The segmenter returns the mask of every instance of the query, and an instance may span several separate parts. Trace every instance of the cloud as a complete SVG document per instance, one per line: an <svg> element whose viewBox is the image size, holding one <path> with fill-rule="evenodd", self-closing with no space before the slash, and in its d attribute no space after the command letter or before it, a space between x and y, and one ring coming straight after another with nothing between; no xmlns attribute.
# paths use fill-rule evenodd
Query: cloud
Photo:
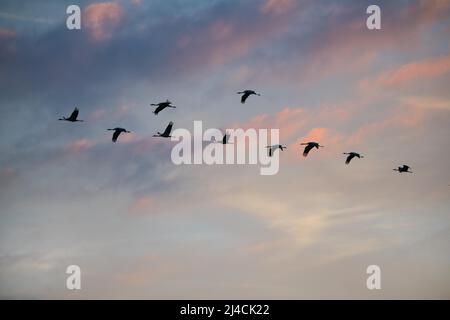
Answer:
<svg viewBox="0 0 450 320"><path fill-rule="evenodd" d="M101 3L97 3L91 4L86 7L84 11L84 18L85 24L90 33L92 39L98 41L102 41L111 38L113 32L115 28L123 18L123 11L119 4L112 2L105 2Z"/></svg>
<svg viewBox="0 0 450 320"><path fill-rule="evenodd" d="M271 229L273 228L282 233L290 239L292 244L300 248L303 248L312 244L319 239L320 234L327 228L327 214L313 210L306 213L290 202L282 202L267 195L249 192L245 192L231 196L225 195L217 200L220 204L234 209L242 210L258 217Z"/></svg>
<svg viewBox="0 0 450 320"><path fill-rule="evenodd" d="M242 128L246 129L250 128L261 129L280 129L280 137L281 141L288 141L296 138L300 135L304 135L304 130L310 130L311 127L318 126L331 122L335 125L345 123L351 116L351 112L355 108L353 103L348 103L337 105L325 105L313 108L309 107L284 107L278 112L271 114L265 113L257 115L245 122L232 124L229 128ZM312 134L316 136L314 133L323 132L324 128L317 128Z"/></svg>
<svg viewBox="0 0 450 320"><path fill-rule="evenodd" d="M88 120L91 121L96 121L100 120L105 119L108 114L108 112L106 109L102 108L99 108L91 112L88 116Z"/></svg>
<svg viewBox="0 0 450 320"><path fill-rule="evenodd" d="M0 40L3 40L12 39L16 37L16 32L13 30L4 28L0 28Z"/></svg>
<svg viewBox="0 0 450 320"><path fill-rule="evenodd" d="M414 97L407 97L401 100L406 106L410 106L414 108L421 109L421 108L425 109L436 110L450 111L450 101L449 99L445 99L429 96L431 97L418 97L412 96Z"/></svg>
<svg viewBox="0 0 450 320"><path fill-rule="evenodd" d="M2 28L0 28L0 57L8 55L14 53L16 50L15 42L17 35L15 31L10 29Z"/></svg>
<svg viewBox="0 0 450 320"><path fill-rule="evenodd" d="M273 128L277 128L275 129L290 127L294 122L295 127L288 130L286 130L290 133L293 131L299 130L301 127L303 122L298 121L306 118L306 113L304 109L300 108L294 108L284 107L281 111L274 114L270 114L266 113L253 116L251 119L246 122L234 124L230 127L235 128L242 128L247 129L252 128L256 129ZM285 138L291 137L291 134L290 134Z"/></svg>
<svg viewBox="0 0 450 320"><path fill-rule="evenodd" d="M398 90L381 90L372 95L354 89L362 77L374 81L381 75L390 76L413 61L432 64L427 68L416 67L397 77L402 86L419 83L422 78L435 90L445 87L444 75L431 62L446 56L448 1L382 1L382 33L365 30L365 3L360 1L320 1L256 0L180 1L176 8L166 0L135 6L130 1L102 2L119 6L111 17L100 7L86 32L68 32L62 24L28 33L20 21L0 32L0 42L12 44L16 51L11 51L0 62L1 109L0 128L1 254L0 295L16 298L74 297L65 291L63 267L70 263L81 263L88 285L78 296L85 298L153 298L231 297L238 287L240 297L292 298L313 297L371 297L356 274L364 274L364 264L378 253L377 261L394 261L395 251L410 247L414 259L416 240L443 228L445 237L423 246L424 257L440 289L429 283L429 292L437 297L448 296L445 278L449 263L445 244L436 251L425 250L448 239L448 151L445 147L448 134L449 102L447 93L416 91L409 96ZM170 160L171 141L150 137L173 119L178 127L189 127L196 118L218 127L280 128L281 142L289 148L280 154L280 172L273 176L259 176L257 166L174 166ZM148 104L167 97L179 103L177 110L153 116ZM241 106L236 91L249 87L262 91L263 95ZM66 113L79 106L84 124L74 125L55 120ZM304 160L299 142L315 140L326 146ZM398 160L410 163L417 175L395 176L391 170ZM367 157L345 167L343 151L359 151ZM111 142L110 126L123 126L134 133L121 135L117 144ZM33 258L3 259L6 253L37 252ZM398 283L396 279L383 291L386 297L402 297L392 289ZM405 296L423 296L424 280ZM70 256L49 259L47 253L61 249ZM418 280L427 273L418 267L415 275ZM49 2L50 12L65 12ZM399 272L408 264L400 263L395 270ZM157 271L148 278L148 269ZM80 247L76 256L71 249Z"/></svg>
<svg viewBox="0 0 450 320"><path fill-rule="evenodd" d="M398 107L390 114L379 120L373 121L360 127L347 137L346 138L349 144L354 145L362 144L368 140L378 137L381 134L387 134L394 129L397 132L406 129L411 129L420 126L426 118L425 110L417 108L408 108L403 105Z"/></svg>
<svg viewBox="0 0 450 320"><path fill-rule="evenodd" d="M142 4L142 0L131 0L132 4L137 6Z"/></svg>
<svg viewBox="0 0 450 320"><path fill-rule="evenodd" d="M384 72L372 80L363 80L361 83L362 88L370 89L379 87L384 88L393 88L393 89L404 86L412 82L428 80L450 73L450 55L436 57L429 58L419 61L408 63L389 71Z"/></svg>
<svg viewBox="0 0 450 320"><path fill-rule="evenodd" d="M83 138L81 139L79 139L73 142L68 146L66 150L70 153L78 153L83 151L89 149L95 145L95 142L89 139Z"/></svg>
<svg viewBox="0 0 450 320"><path fill-rule="evenodd" d="M297 6L299 2L296 0L266 0L264 4L260 7L261 11L265 14L282 15L292 10Z"/></svg>
<svg viewBox="0 0 450 320"><path fill-rule="evenodd" d="M0 18L6 18L4 19L23 21L36 23L41 24L51 24L56 22L56 20L52 19L37 17L32 17L15 14L4 12L0 12Z"/></svg>
<svg viewBox="0 0 450 320"><path fill-rule="evenodd" d="M441 33L439 29L432 31L431 27L447 17L450 12L449 0L412 1L406 5L398 2L386 2L381 4L383 12L390 12L382 16L382 31L367 31L365 16L366 4L362 2L344 6L320 4L319 8L315 7L307 11L314 15L314 9L323 12L327 19L321 19L321 28L315 28L306 35L301 33L296 37L291 37L280 49L289 52L299 52L293 58L279 62L274 68L285 67L285 73L297 81L303 81L309 83L343 72L348 75L363 74L369 72L383 54L387 54L407 52L414 48L421 48L424 38L430 33ZM440 38L435 35L431 39ZM297 59L300 54L301 59ZM268 77L272 71L270 69Z"/></svg>
<svg viewBox="0 0 450 320"><path fill-rule="evenodd" d="M147 210L153 206L154 202L154 198L151 196L143 196L134 200L130 206L130 210L133 211L138 212L143 210Z"/></svg>
<svg viewBox="0 0 450 320"><path fill-rule="evenodd" d="M406 16L415 17L419 23L425 23L434 22L439 19L447 17L450 10L450 0L419 0L417 4L407 8L404 12Z"/></svg>

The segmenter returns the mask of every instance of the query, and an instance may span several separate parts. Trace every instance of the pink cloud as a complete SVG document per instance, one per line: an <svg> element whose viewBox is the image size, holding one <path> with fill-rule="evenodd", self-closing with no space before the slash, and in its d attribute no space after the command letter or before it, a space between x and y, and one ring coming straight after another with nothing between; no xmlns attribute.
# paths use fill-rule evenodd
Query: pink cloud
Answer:
<svg viewBox="0 0 450 320"><path fill-rule="evenodd" d="M119 4L112 2L104 2L102 3L97 3L87 6L84 12L85 18L84 16L85 23L90 33L91 38L96 41L100 41L108 39L112 36L112 32L122 19L123 17L123 11Z"/></svg>
<svg viewBox="0 0 450 320"><path fill-rule="evenodd" d="M133 201L130 206L130 210L135 212L145 210L150 208L154 205L155 201L153 197L149 196L145 196L138 198Z"/></svg>
<svg viewBox="0 0 450 320"><path fill-rule="evenodd" d="M143 138L136 142L132 150L133 154L138 155L146 154L148 152L155 146L159 144L163 144L163 143L164 142L151 136ZM164 144L166 147L169 147L169 144Z"/></svg>
<svg viewBox="0 0 450 320"><path fill-rule="evenodd" d="M91 121L96 121L104 118L107 113L108 112L104 109L97 109L88 116L88 119Z"/></svg>
<svg viewBox="0 0 450 320"><path fill-rule="evenodd" d="M0 28L0 40L8 39L12 39L16 37L16 32L13 30L8 29L4 28Z"/></svg>
<svg viewBox="0 0 450 320"><path fill-rule="evenodd" d="M304 127L307 117L306 112L301 108L293 108L285 107L279 112L273 115L265 114L256 115L248 121L244 123L238 123L231 126L230 128L240 128L247 129L251 128L260 129L280 129L280 139L283 140L288 139L294 135L297 132Z"/></svg>
<svg viewBox="0 0 450 320"><path fill-rule="evenodd" d="M287 13L294 9L298 4L298 0L267 0L260 8L261 12L265 14L282 15Z"/></svg>
<svg viewBox="0 0 450 320"><path fill-rule="evenodd" d="M13 30L2 28L0 28L0 53L3 52L8 53L12 53L16 50L15 46L16 32Z"/></svg>
<svg viewBox="0 0 450 320"><path fill-rule="evenodd" d="M424 23L433 22L440 18L447 17L448 13L450 9L450 0L420 0L417 5L410 7L405 10L405 16L412 16L416 17L419 23Z"/></svg>
<svg viewBox="0 0 450 320"><path fill-rule="evenodd" d="M315 127L308 132L304 137L297 139L295 143L293 143L290 149L301 148L303 149L304 146L300 147L300 143L313 142L317 142L322 145L325 145L325 149L321 150L321 153L328 155L333 153L337 148L341 149L346 143L344 135L336 131L329 128L321 127Z"/></svg>
<svg viewBox="0 0 450 320"><path fill-rule="evenodd" d="M347 105L323 106L317 109L313 112L310 112L303 108L294 108L286 107L274 114L268 114L266 113L255 116L245 123L238 123L234 124L229 128L242 128L246 129L250 128L263 129L265 128L270 129L280 129L280 138L282 142L302 135L305 128L312 127L325 123L331 123L335 125L347 121L350 117L351 112L355 109L354 104L345 104Z"/></svg>
<svg viewBox="0 0 450 320"><path fill-rule="evenodd" d="M129 105L121 105L117 107L117 114L120 115L128 114L132 109L133 108Z"/></svg>
<svg viewBox="0 0 450 320"><path fill-rule="evenodd" d="M129 133L121 134L118 140L119 142L124 143L133 143L137 141L138 139L137 135L134 133L133 132Z"/></svg>
<svg viewBox="0 0 450 320"><path fill-rule="evenodd" d="M318 35L313 42L308 45L312 48L310 57L306 63L292 68L302 68L302 78L309 80L324 77L340 71L351 72L355 73L365 71L369 68L382 51L409 51L413 48L420 48L422 31L427 27L446 17L450 14L450 0L426 0L409 6L401 12L383 16L382 25L383 30L379 32L368 32L364 17L359 16L351 20L347 20Z"/></svg>
<svg viewBox="0 0 450 320"><path fill-rule="evenodd" d="M372 87L381 87L385 88L402 86L411 82L420 80L421 81L441 76L450 72L450 55L446 55L406 64L392 70L383 73L373 80L363 80L361 83L362 88L370 89Z"/></svg>
<svg viewBox="0 0 450 320"><path fill-rule="evenodd" d="M82 138L84 139L80 139L76 140L69 145L70 146L67 146L66 150L71 153L78 153L83 151L89 149L95 145L94 141L88 139Z"/></svg>
<svg viewBox="0 0 450 320"><path fill-rule="evenodd" d="M177 46L180 50L184 58L181 62L183 67L202 66L214 66L223 65L246 55L260 44L267 41L286 30L289 26L289 19L255 19L256 23L249 24L244 21L240 21L232 17L227 17L210 22L206 28L198 31L195 35L187 34L180 35L177 41Z"/></svg>
<svg viewBox="0 0 450 320"><path fill-rule="evenodd" d="M426 118L426 113L424 109L407 107L403 107L397 109L394 113L379 121L375 121L360 127L353 133L346 137L347 143L351 145L355 145L363 143L369 139L378 136L382 133L387 133L388 131L393 129L398 130L404 128L416 128L423 123Z"/></svg>

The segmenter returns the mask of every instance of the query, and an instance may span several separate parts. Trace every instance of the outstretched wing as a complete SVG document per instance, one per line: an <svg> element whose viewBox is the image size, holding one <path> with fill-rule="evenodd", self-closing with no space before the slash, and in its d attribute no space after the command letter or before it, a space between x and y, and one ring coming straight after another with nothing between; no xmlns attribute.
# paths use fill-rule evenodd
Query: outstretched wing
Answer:
<svg viewBox="0 0 450 320"><path fill-rule="evenodd" d="M154 110L154 114L156 115L165 108L166 108L166 105L159 104L157 108Z"/></svg>
<svg viewBox="0 0 450 320"><path fill-rule="evenodd" d="M230 136L227 134L225 134L222 140L222 144L227 144Z"/></svg>
<svg viewBox="0 0 450 320"><path fill-rule="evenodd" d="M74 109L74 110L68 119L68 120L73 121L77 119L79 113L79 109L77 108Z"/></svg>
<svg viewBox="0 0 450 320"><path fill-rule="evenodd" d="M118 130L115 130L112 137L112 141L115 142L116 142L118 138L122 131Z"/></svg>
<svg viewBox="0 0 450 320"><path fill-rule="evenodd" d="M350 154L346 159L345 165L346 163L348 165L350 162L355 156L355 154Z"/></svg>
<svg viewBox="0 0 450 320"><path fill-rule="evenodd" d="M174 122L170 121L163 134L163 135L167 136L170 135L173 125L173 123Z"/></svg>
<svg viewBox="0 0 450 320"><path fill-rule="evenodd" d="M305 148L303 154L303 155L305 158L313 147L314 149L314 145L312 144L308 144Z"/></svg>
<svg viewBox="0 0 450 320"><path fill-rule="evenodd" d="M243 104L247 101L246 100L251 94L251 93L247 91L242 95L241 99L241 103Z"/></svg>

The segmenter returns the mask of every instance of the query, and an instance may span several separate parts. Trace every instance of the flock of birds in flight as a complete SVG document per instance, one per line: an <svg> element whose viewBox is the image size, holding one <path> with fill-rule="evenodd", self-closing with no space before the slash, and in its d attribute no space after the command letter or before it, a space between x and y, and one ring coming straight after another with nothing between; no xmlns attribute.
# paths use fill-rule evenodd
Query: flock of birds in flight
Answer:
<svg viewBox="0 0 450 320"><path fill-rule="evenodd" d="M152 103L151 106L156 106L156 109L152 112L156 115L163 110L167 108L177 108L168 100L158 103ZM305 146L302 156L307 157L310 151L315 148L317 149L325 147L316 142L307 142L300 145ZM170 138L172 129L174 124L171 120L163 132L158 132L152 137ZM109 129L106 130L113 131L112 142L116 143L121 133L129 133L132 132L120 127ZM63 117L58 120L73 122L84 122L78 119L79 109L76 107L69 117ZM261 95L253 90L245 90L237 93L237 94L241 94L241 103L244 104L250 95L260 96ZM345 152L344 155L347 155L345 162L348 166L353 158L363 158L365 157L355 152ZM270 158L277 149L282 151L288 148L280 144L267 146ZM404 165L392 170L402 173L411 173L409 165ZM229 140L229 135L225 134L220 142L223 144L227 144Z"/></svg>

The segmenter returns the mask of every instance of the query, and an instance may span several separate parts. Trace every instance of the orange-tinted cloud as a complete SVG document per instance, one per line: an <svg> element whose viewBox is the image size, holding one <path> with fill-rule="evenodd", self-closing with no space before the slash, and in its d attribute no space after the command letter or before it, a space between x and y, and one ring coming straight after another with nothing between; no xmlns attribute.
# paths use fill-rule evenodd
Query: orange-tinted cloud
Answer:
<svg viewBox="0 0 450 320"><path fill-rule="evenodd" d="M310 58L306 64L298 66L302 71L301 76L309 80L322 77L341 71L355 72L368 70L379 54L385 51L409 51L413 48L421 45L421 37L423 29L450 15L450 0L426 0L410 5L403 11L389 15L384 15L382 19L382 32L368 32L363 15L340 23L331 27L326 32L320 33L310 45L312 49Z"/></svg>
<svg viewBox="0 0 450 320"><path fill-rule="evenodd" d="M419 81L428 80L446 74L450 72L450 55L446 55L406 64L392 70L383 73L374 80L365 80L361 83L362 87L368 89L371 87L381 87L385 88L394 87L394 88L405 85L411 82L421 80Z"/></svg>
<svg viewBox="0 0 450 320"><path fill-rule="evenodd" d="M280 129L280 137L281 141L284 141L303 135L305 129L322 125L325 123L330 124L330 123L335 124L341 123L349 119L350 114L354 107L351 103L346 105L328 106L324 106L313 112L310 112L303 108L294 108L286 107L274 114L268 114L266 113L255 116L245 123L238 123L229 127L232 128L242 128L246 129L250 128L261 129Z"/></svg>
<svg viewBox="0 0 450 320"><path fill-rule="evenodd" d="M445 110L450 111L450 100L448 99L443 99L435 97L408 97L401 100L406 104L404 105L409 106L413 108L429 110Z"/></svg>
<svg viewBox="0 0 450 320"><path fill-rule="evenodd" d="M127 114L132 110L132 107L129 105L121 105L117 107L116 111L118 115L122 115Z"/></svg>
<svg viewBox="0 0 450 320"><path fill-rule="evenodd" d="M257 129L280 129L280 137L281 141L288 140L301 130L306 124L310 117L303 108L292 108L286 107L276 114L260 114L255 116L245 123L238 123L234 124L229 128L239 128L248 129L252 128Z"/></svg>
<svg viewBox="0 0 450 320"><path fill-rule="evenodd" d="M322 150L321 149L321 153L330 154L331 150L339 146L340 149L345 143L345 136L336 131L329 128L321 127L315 127L310 130L305 136L298 139L290 146L290 149L295 150L299 149L304 147L299 145L302 143L313 142L317 142L321 145L325 145L326 149ZM295 155L298 160L298 153Z"/></svg>
<svg viewBox="0 0 450 320"><path fill-rule="evenodd" d="M289 23L288 19L269 19L265 20L258 17L254 23L247 23L233 17L224 17L211 22L204 28L198 31L195 35L187 34L180 35L176 42L183 56L182 63L182 67L190 67L200 65L204 66L209 65L216 66L225 64L244 56L259 45L271 39L272 37L281 33L289 28Z"/></svg>
<svg viewBox="0 0 450 320"><path fill-rule="evenodd" d="M89 121L94 121L102 119L107 115L107 110L102 108L103 109L98 109L92 112L88 117Z"/></svg>
<svg viewBox="0 0 450 320"><path fill-rule="evenodd" d="M379 121L375 121L360 127L352 134L349 135L346 139L348 144L353 145L360 144L373 137L386 132L391 129L414 128L420 125L426 119L426 113L424 109L414 108L404 108L398 108L394 113Z"/></svg>
<svg viewBox="0 0 450 320"><path fill-rule="evenodd" d="M421 0L414 6L410 7L405 10L405 15L412 16L416 17L419 23L424 23L433 22L443 17L447 16L450 9L450 0Z"/></svg>
<svg viewBox="0 0 450 320"><path fill-rule="evenodd" d="M94 141L84 138L73 141L69 146L67 146L66 150L71 153L78 153L85 150L89 149L95 145Z"/></svg>
<svg viewBox="0 0 450 320"><path fill-rule="evenodd" d="M153 197L149 196L144 196L134 200L130 206L130 210L133 211L139 211L143 210L148 209L154 204L154 200Z"/></svg>
<svg viewBox="0 0 450 320"><path fill-rule="evenodd" d="M135 133L131 132L132 133L125 133L121 134L119 138L118 139L119 142L124 143L129 143L136 142L138 139L137 135Z"/></svg>
<svg viewBox="0 0 450 320"><path fill-rule="evenodd" d="M123 11L119 4L112 2L104 2L102 3L98 3L92 4L86 7L84 14L85 14L84 20L87 27L90 33L91 38L97 41L105 40L111 37L113 32L115 28L123 18Z"/></svg>

